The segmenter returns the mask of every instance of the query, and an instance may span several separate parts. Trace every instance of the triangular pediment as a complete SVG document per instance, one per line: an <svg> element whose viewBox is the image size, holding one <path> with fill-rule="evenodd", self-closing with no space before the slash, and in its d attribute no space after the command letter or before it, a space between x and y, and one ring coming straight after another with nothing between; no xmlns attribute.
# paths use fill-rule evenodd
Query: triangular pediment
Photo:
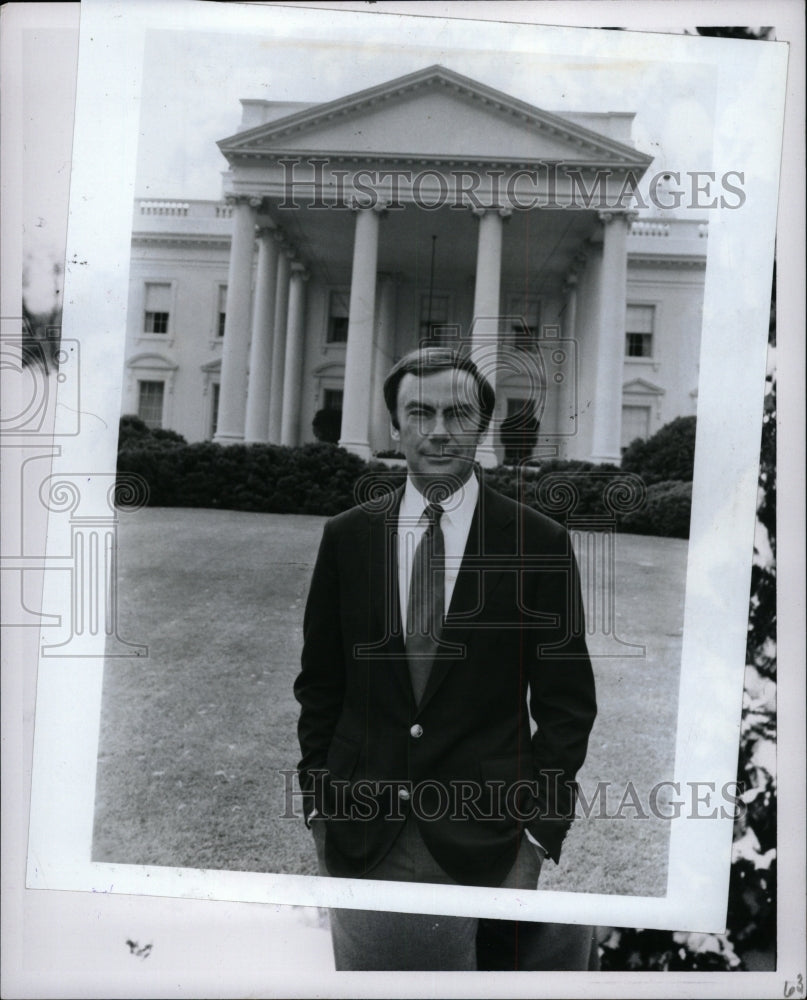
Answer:
<svg viewBox="0 0 807 1000"><path fill-rule="evenodd" d="M623 384L623 393L642 395L660 396L665 394L665 390L661 387L643 378L636 378Z"/></svg>
<svg viewBox="0 0 807 1000"><path fill-rule="evenodd" d="M472 161L542 161L604 165L644 170L652 158L622 143L440 66L435 66L327 103L315 105L219 141L219 147L232 164L243 158L271 157L286 153L323 154L356 157L447 159L454 158Z"/></svg>

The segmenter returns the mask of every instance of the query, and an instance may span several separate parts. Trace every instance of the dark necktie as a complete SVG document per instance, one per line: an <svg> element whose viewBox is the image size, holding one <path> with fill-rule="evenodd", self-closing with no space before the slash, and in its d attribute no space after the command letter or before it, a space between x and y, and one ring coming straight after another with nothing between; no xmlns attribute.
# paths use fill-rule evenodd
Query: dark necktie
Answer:
<svg viewBox="0 0 807 1000"><path fill-rule="evenodd" d="M428 526L417 547L414 555L407 607L406 640L406 651L416 703L420 702L425 689L431 669L442 626L444 611L445 557L443 533L439 523L444 509L438 504L429 504L420 519L427 521Z"/></svg>

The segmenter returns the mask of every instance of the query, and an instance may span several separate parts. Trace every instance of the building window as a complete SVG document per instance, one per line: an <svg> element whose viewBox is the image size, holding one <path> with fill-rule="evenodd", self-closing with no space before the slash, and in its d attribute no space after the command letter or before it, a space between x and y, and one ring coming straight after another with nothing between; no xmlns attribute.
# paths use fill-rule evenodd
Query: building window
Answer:
<svg viewBox="0 0 807 1000"><path fill-rule="evenodd" d="M171 294L171 285L167 283L147 283L145 287L145 311L144 332L148 334L167 334L169 329Z"/></svg>
<svg viewBox="0 0 807 1000"><path fill-rule="evenodd" d="M315 413L312 425L312 430L317 441L337 444L341 436L342 410L344 393L342 389L328 388L323 388L321 393L322 407Z"/></svg>
<svg viewBox="0 0 807 1000"><path fill-rule="evenodd" d="M216 330L218 338L223 338L225 333L226 313L227 285L220 285L218 289L218 294L217 323Z"/></svg>
<svg viewBox="0 0 807 1000"><path fill-rule="evenodd" d="M169 311L155 311L147 310L145 318L145 332L152 334L166 334L168 330Z"/></svg>
<svg viewBox="0 0 807 1000"><path fill-rule="evenodd" d="M523 295L513 295L508 298L507 325L505 343L523 350L534 350L540 329L540 312L541 302L537 296Z"/></svg>
<svg viewBox="0 0 807 1000"><path fill-rule="evenodd" d="M327 334L327 343L334 344L347 344L348 334L349 308L349 294L344 291L331 290L329 298L329 312Z"/></svg>
<svg viewBox="0 0 807 1000"><path fill-rule="evenodd" d="M447 294L427 293L422 293L420 304L420 318L419 331L420 341L439 341L445 336L456 336L453 327L449 327L450 299Z"/></svg>
<svg viewBox="0 0 807 1000"><path fill-rule="evenodd" d="M626 345L625 352L627 358L651 358L653 354L653 341L655 310L654 306L648 306L628 305L626 312Z"/></svg>
<svg viewBox="0 0 807 1000"><path fill-rule="evenodd" d="M215 437L217 430L218 414L220 394L220 383L212 383L211 388L211 405L210 436L211 439Z"/></svg>
<svg viewBox="0 0 807 1000"><path fill-rule="evenodd" d="M530 458L537 442L539 423L535 413L535 404L527 397L508 397L506 401L507 407L507 414L500 427L500 436L504 451L504 464L518 464Z"/></svg>
<svg viewBox="0 0 807 1000"><path fill-rule="evenodd" d="M329 410L337 410L341 411L343 408L343 398L344 394L343 390L331 389L325 389L323 392L323 408Z"/></svg>
<svg viewBox="0 0 807 1000"><path fill-rule="evenodd" d="M152 429L161 428L163 419L164 381L140 381L138 383L138 416Z"/></svg>
<svg viewBox="0 0 807 1000"><path fill-rule="evenodd" d="M622 409L621 447L622 452L636 439L646 440L649 436L650 428L650 407L642 405L624 405Z"/></svg>

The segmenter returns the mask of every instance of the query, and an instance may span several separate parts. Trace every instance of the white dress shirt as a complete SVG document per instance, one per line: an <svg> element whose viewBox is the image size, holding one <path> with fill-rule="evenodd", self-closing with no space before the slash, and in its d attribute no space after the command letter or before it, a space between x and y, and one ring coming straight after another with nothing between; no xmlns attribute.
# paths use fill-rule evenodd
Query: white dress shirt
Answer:
<svg viewBox="0 0 807 1000"><path fill-rule="evenodd" d="M448 611L461 564L479 494L479 483L474 473L456 492L439 503L444 512L440 520L440 526L443 533L445 556L445 576L444 609ZM406 627L408 600L414 555L418 545L428 526L428 521L421 521L421 517L429 502L407 476L405 489L398 515L398 584L402 626L405 634Z"/></svg>

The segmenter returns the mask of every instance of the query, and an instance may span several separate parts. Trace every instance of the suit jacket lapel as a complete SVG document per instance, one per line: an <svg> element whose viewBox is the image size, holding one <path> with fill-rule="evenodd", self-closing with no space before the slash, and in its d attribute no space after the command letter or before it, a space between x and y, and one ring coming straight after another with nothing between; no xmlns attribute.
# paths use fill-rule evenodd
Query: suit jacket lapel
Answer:
<svg viewBox="0 0 807 1000"><path fill-rule="evenodd" d="M396 677L402 689L401 694L412 694L405 657L398 585L398 536L397 529L398 515L403 489L398 488L391 504L385 504L382 510L370 512L368 518L369 529L366 556L369 568L370 603L369 642L357 649L357 658L377 660L380 670L388 670Z"/></svg>

